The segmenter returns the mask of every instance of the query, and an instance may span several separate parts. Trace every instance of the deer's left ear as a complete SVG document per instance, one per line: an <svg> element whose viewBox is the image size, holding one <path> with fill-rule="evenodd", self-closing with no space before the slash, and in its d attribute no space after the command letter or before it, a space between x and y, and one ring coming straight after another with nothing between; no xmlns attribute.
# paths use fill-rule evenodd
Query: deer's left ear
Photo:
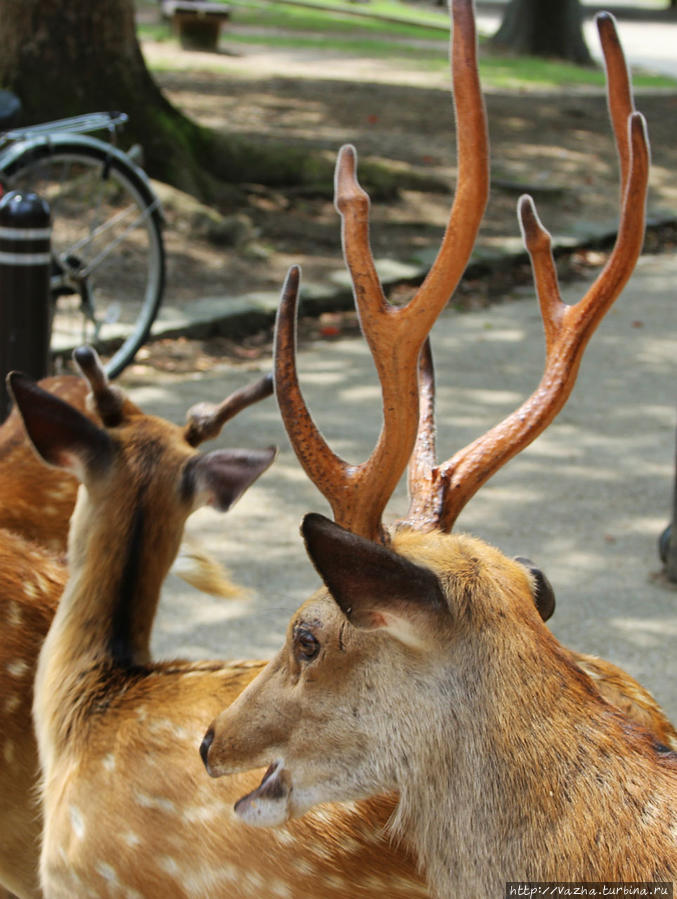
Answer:
<svg viewBox="0 0 677 899"><path fill-rule="evenodd" d="M111 462L113 455L113 446L109 435L71 405L40 387L29 377L18 372L11 372L7 378L7 384L22 418L28 436L36 450L46 463L62 468L75 474L82 482L88 470L102 470Z"/></svg>
<svg viewBox="0 0 677 899"><path fill-rule="evenodd" d="M196 455L186 465L183 475L182 489L186 497L192 499L195 508L205 505L210 505L223 512L229 509L246 490L272 464L277 451L274 446L263 450L216 450L209 453Z"/></svg>
<svg viewBox="0 0 677 899"><path fill-rule="evenodd" d="M529 571L533 581L533 589L532 591L535 605L543 621L547 621L552 615L555 609L555 596L553 587L541 569L536 566L530 559L523 557L515 557L514 561L518 562Z"/></svg>
<svg viewBox="0 0 677 899"><path fill-rule="evenodd" d="M438 624L441 615L448 614L448 607L439 581L433 572L408 560L384 546L351 533L324 516L310 513L303 519L302 530L308 553L332 596L352 624L358 628L370 630L384 628L393 636L405 644L421 648L425 643L433 625Z"/></svg>

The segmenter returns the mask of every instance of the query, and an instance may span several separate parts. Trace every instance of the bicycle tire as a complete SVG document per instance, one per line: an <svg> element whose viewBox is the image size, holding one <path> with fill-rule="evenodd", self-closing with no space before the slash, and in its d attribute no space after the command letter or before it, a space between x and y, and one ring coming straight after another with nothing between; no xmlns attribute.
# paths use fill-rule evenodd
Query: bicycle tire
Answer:
<svg viewBox="0 0 677 899"><path fill-rule="evenodd" d="M29 139L13 145L0 157L0 173L6 190L33 190L49 202L52 212L52 253L58 273L53 279L52 355L57 371L59 362L76 345L87 343L97 347L109 377L114 378L128 365L147 338L162 300L165 280L165 257L160 206L144 173L119 149L89 136L57 133L38 140ZM79 293L59 297L56 285L66 272L77 271L78 284L87 284L93 310L89 321Z"/></svg>

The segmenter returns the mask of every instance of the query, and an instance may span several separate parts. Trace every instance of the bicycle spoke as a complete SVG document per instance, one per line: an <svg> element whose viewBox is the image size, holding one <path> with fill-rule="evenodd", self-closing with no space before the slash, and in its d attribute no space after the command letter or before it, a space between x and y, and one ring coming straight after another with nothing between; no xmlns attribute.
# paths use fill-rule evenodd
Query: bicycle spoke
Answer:
<svg viewBox="0 0 677 899"><path fill-rule="evenodd" d="M67 150L41 143L31 150L8 182L11 188L34 190L46 199L52 210L52 251L54 258L51 287L54 300L52 348L67 355L72 347L82 342L94 343L105 359L113 354L109 372L116 373L131 357L145 337L157 310L164 281L164 256L158 216L159 203L130 162L118 152L99 142L94 148L91 139L70 138Z"/></svg>

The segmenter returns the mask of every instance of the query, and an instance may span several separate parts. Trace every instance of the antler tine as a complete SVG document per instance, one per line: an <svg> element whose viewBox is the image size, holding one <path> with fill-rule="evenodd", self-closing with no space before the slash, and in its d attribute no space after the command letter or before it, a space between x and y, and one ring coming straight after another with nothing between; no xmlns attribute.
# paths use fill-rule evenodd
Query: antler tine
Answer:
<svg viewBox="0 0 677 899"><path fill-rule="evenodd" d="M253 383L237 390L217 405L211 403L203 402L196 404L189 409L184 434L186 440L188 444L195 447L207 440L217 437L223 428L224 424L245 408L273 394L273 377L271 372Z"/></svg>
<svg viewBox="0 0 677 899"><path fill-rule="evenodd" d="M337 520L341 519L342 509L355 497L341 496L348 481L350 467L331 450L312 418L300 390L296 366L296 328L300 271L299 266L291 266L284 284L276 320L274 343L274 372L276 396L282 418L292 446L309 478L327 499Z"/></svg>
<svg viewBox="0 0 677 899"><path fill-rule="evenodd" d="M73 352L73 358L81 372L89 383L95 408L104 423L109 426L114 426L119 422L125 402L125 397L120 389L111 385L98 355L92 347L86 345L75 348Z"/></svg>
<svg viewBox="0 0 677 899"><path fill-rule="evenodd" d="M282 362L282 354L293 350L292 301L283 301L278 328L276 375L278 401L293 445L304 468L331 504L336 521L354 532L372 539L385 539L380 517L408 462L415 443L418 423L417 367L420 350L433 323L455 289L471 253L488 194L488 141L483 100L479 85L472 0L453 0L452 68L457 126L458 177L456 193L448 224L438 256L422 286L406 307L392 308L383 294L369 245L369 198L356 179L356 152L350 144L340 150L336 170L336 206L342 218L343 255L351 275L361 327L374 358L383 396L383 425L376 446L369 459L358 465L349 465L330 451L302 402L292 361ZM287 402L282 394L291 389L293 399Z"/></svg>
<svg viewBox="0 0 677 899"><path fill-rule="evenodd" d="M634 110L634 104L630 79L613 16L604 12L598 14L595 19L602 48L607 76L607 97L609 113L618 150L621 174L620 179L621 199L627 183L630 164L630 149L628 129L628 118Z"/></svg>
<svg viewBox="0 0 677 899"><path fill-rule="evenodd" d="M429 473L430 490L427 497L419 497L412 504L410 523L429 525L431 520L443 530L450 530L462 508L486 480L541 433L560 411L573 389L584 350L597 325L621 292L635 265L643 244L645 207L649 167L649 149L644 118L629 106L625 138L617 141L620 158L627 160L621 215L616 242L605 267L582 299L571 307L561 301L549 234L540 222L531 197L524 196L519 200L518 211L524 239L531 260L545 331L546 353L545 371L537 389L525 403L502 422ZM605 16L600 24L600 33L607 62L610 107L616 120L631 101L629 91L622 86L629 80L611 17Z"/></svg>
<svg viewBox="0 0 677 899"><path fill-rule="evenodd" d="M409 304L413 316L429 303L435 308L440 300L443 306L453 293L461 277L472 252L489 194L489 146L485 107L480 85L477 60L477 44L473 4L472 0L452 0L453 27L451 56L452 62L453 96L457 138L457 176L456 189L449 220L437 257L417 294ZM428 328L435 322L436 311Z"/></svg>

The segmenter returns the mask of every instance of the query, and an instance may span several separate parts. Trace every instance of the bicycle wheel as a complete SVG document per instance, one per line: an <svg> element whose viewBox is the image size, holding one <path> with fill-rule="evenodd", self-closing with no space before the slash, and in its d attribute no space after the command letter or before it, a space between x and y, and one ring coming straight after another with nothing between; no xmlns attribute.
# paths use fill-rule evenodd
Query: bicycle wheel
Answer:
<svg viewBox="0 0 677 899"><path fill-rule="evenodd" d="M33 190L49 203L52 214L52 282L53 310L51 347L55 371L76 345L87 343L98 348L110 378L115 377L131 360L148 335L159 306L164 288L165 263L159 206L144 173L118 149L88 136L51 134L46 141L28 140L11 148L10 158L4 155L0 167L6 190Z"/></svg>

